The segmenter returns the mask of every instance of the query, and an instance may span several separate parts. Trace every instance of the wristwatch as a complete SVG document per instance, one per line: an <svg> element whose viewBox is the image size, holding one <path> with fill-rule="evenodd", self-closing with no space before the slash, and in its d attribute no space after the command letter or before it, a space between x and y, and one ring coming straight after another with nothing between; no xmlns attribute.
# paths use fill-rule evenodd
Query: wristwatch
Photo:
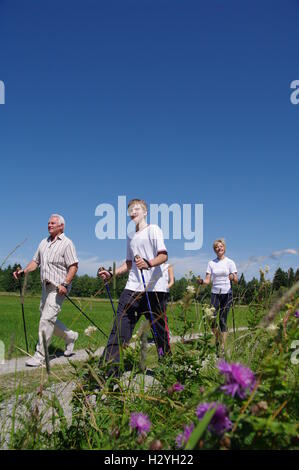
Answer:
<svg viewBox="0 0 299 470"><path fill-rule="evenodd" d="M69 287L69 283L68 285L66 282L60 284L67 289Z"/></svg>

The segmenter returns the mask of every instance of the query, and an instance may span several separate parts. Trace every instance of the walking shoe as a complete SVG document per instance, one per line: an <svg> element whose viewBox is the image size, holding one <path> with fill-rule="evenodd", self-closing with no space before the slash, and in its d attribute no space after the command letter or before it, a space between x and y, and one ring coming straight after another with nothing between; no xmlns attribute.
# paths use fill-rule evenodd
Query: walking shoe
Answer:
<svg viewBox="0 0 299 470"><path fill-rule="evenodd" d="M72 340L69 341L71 342L66 343L66 348L64 352L64 356L68 357L72 355L73 354L74 346L75 343L78 338L79 334L76 332L74 332L74 336Z"/></svg>
<svg viewBox="0 0 299 470"><path fill-rule="evenodd" d="M39 358L38 356L34 355L34 356L28 359L25 363L26 366L33 367L39 367L44 366L44 360Z"/></svg>

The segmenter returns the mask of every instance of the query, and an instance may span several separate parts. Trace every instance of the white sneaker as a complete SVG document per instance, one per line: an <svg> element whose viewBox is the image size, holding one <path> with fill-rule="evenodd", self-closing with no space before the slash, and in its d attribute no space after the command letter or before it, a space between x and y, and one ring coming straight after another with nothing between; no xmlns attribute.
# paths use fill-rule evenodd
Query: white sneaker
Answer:
<svg viewBox="0 0 299 470"><path fill-rule="evenodd" d="M44 360L41 359L34 355L34 356L28 359L25 363L26 366L35 367L39 367L44 366Z"/></svg>
<svg viewBox="0 0 299 470"><path fill-rule="evenodd" d="M66 348L64 352L64 356L68 357L72 355L73 354L74 346L75 343L78 338L79 334L76 332L73 333L74 336L72 340L69 341L71 342L66 343Z"/></svg>

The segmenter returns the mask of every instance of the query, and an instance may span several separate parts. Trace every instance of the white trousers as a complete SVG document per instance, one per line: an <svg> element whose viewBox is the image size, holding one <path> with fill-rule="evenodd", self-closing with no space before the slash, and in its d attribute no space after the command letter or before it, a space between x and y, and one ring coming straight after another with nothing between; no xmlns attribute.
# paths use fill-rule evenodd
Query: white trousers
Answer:
<svg viewBox="0 0 299 470"><path fill-rule="evenodd" d="M65 297L57 292L56 287L51 284L42 283L42 295L40 305L39 339L36 350L36 355L40 357L44 358L45 354L43 343L42 332L45 333L47 347L49 347L53 334L63 339L67 343L71 342L74 338L74 332L70 330L61 322L57 318L62 306Z"/></svg>

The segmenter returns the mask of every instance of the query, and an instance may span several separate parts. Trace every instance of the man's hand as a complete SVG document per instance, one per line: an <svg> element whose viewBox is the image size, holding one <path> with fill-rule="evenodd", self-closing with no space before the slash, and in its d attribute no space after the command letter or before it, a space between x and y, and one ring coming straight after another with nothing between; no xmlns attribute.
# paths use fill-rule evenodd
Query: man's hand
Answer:
<svg viewBox="0 0 299 470"><path fill-rule="evenodd" d="M229 275L229 279L230 281L234 281L235 277L233 273L232 273L230 274Z"/></svg>
<svg viewBox="0 0 299 470"><path fill-rule="evenodd" d="M203 279L200 278L200 276L198 276L197 281L198 284L201 285L204 283Z"/></svg>
<svg viewBox="0 0 299 470"><path fill-rule="evenodd" d="M135 256L135 261L137 268L141 270L145 269L146 270L151 268L150 263L142 258L138 255Z"/></svg>
<svg viewBox="0 0 299 470"><path fill-rule="evenodd" d="M66 295L67 293L67 288L61 285L60 284L57 288L58 293L61 295Z"/></svg>
<svg viewBox="0 0 299 470"><path fill-rule="evenodd" d="M112 273L111 272L106 270L104 267L100 267L98 270L97 275L99 277L105 282L107 282L111 279L112 275Z"/></svg>
<svg viewBox="0 0 299 470"><path fill-rule="evenodd" d="M17 280L24 275L24 270L20 268L17 269L17 270L13 272L13 276L15 280Z"/></svg>

